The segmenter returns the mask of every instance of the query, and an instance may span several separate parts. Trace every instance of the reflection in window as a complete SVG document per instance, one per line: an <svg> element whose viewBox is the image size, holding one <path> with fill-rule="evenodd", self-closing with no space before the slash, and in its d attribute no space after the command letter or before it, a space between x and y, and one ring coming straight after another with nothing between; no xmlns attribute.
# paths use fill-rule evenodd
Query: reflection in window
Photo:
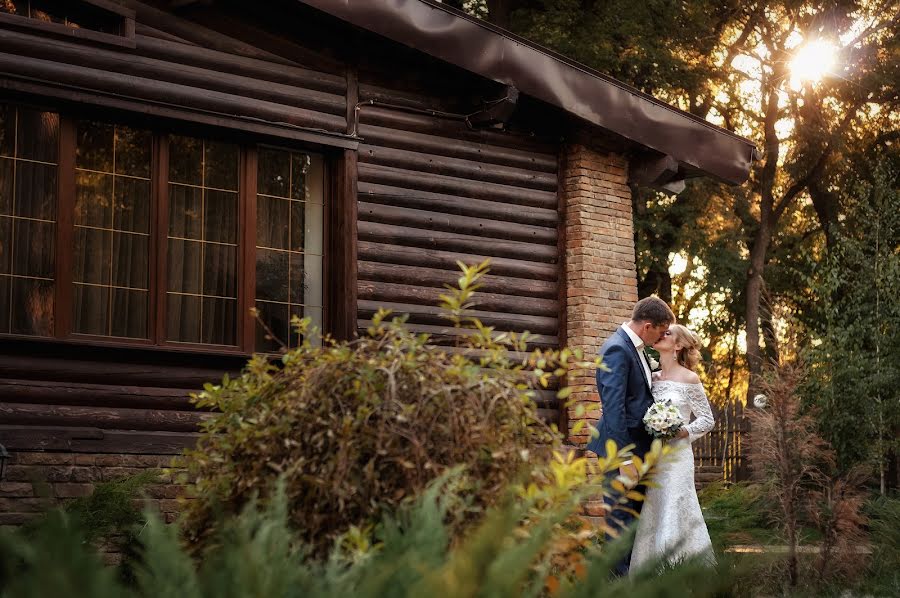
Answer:
<svg viewBox="0 0 900 598"><path fill-rule="evenodd" d="M237 238L239 150L237 145L186 137L171 136L169 144L169 183L168 192L169 210L167 272L167 337L170 341L234 346L237 342Z"/></svg>
<svg viewBox="0 0 900 598"><path fill-rule="evenodd" d="M83 28L115 35L122 35L122 17L87 4L69 1L64 2L49 0L0 0L0 13L6 13L48 23L60 24L70 28L77 29Z"/></svg>
<svg viewBox="0 0 900 598"><path fill-rule="evenodd" d="M59 115L54 113L0 105L0 332L45 336L53 335L55 229L57 194Z"/></svg>
<svg viewBox="0 0 900 598"><path fill-rule="evenodd" d="M76 156L75 242L74 261L74 333L148 339L150 209L151 133L117 125L81 121L77 127Z"/></svg>
<svg viewBox="0 0 900 598"><path fill-rule="evenodd" d="M257 199L256 306L263 321L280 341L295 347L299 340L290 325L291 316L310 317L317 327L322 327L323 283L323 170L322 157L272 148L260 148L258 156ZM258 326L256 348L261 351L276 351L279 346L276 341L266 338L266 332Z"/></svg>

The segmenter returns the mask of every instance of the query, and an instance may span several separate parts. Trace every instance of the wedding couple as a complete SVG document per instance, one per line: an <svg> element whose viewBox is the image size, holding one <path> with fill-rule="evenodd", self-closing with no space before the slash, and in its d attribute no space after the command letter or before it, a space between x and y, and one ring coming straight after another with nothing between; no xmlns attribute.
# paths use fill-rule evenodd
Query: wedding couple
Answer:
<svg viewBox="0 0 900 598"><path fill-rule="evenodd" d="M653 402L671 402L680 412L684 425L674 438L667 441L677 449L664 461L655 477L655 486L648 489L642 485L635 487L646 499L613 506L606 520L607 526L617 529L629 526L636 518L629 510L640 514L633 549L617 566L616 573L620 576L662 557L673 563L695 555L714 563L710 538L701 511L694 484L694 462L690 444L711 430L714 422L710 406L699 378L694 370L699 361L699 339L695 333L674 323L675 318L668 305L658 297L648 297L636 303L630 321L626 322L603 344L600 353L607 369L597 371L597 383L602 406L602 416L596 427L599 434L586 447L603 456L607 440L613 440L619 448L633 444L633 454L642 457L650 448L653 439L642 420ZM659 372L652 372L646 347L652 347L659 352ZM634 480L638 477L634 466L629 463L610 475L618 474ZM613 505L614 501L608 498L606 504Z"/></svg>

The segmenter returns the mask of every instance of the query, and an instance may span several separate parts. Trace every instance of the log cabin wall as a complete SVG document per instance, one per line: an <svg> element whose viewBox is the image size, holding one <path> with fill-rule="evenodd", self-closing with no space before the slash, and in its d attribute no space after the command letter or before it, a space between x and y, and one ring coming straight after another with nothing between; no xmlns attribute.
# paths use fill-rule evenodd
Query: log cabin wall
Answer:
<svg viewBox="0 0 900 598"><path fill-rule="evenodd" d="M345 189L339 206L358 215L342 252L355 259L345 271L329 271L327 277L352 276L356 294L332 299L353 313L337 314L362 330L380 305L408 314L414 330L434 333L436 342L449 345L455 337L438 314L437 295L458 277L457 260L472 264L490 258L492 270L477 298L476 314L500 331L532 331L535 346L558 346L561 324L557 181L559 142L550 136L561 115L540 103L524 101L504 130L474 130L463 118L503 92L495 84L290 3L291 20L275 10L248 18L241 3L202 4L174 14L158 6L126 0L135 15L133 47L83 43L17 27L0 30L0 88L6 101L34 101L79 113L140 115L144 122L199 126L267 139L289 140L318 151L331 151L342 171L333 175ZM194 442L196 426L205 417L190 406L187 393L240 368L245 355L208 355L7 338L0 340L0 441L14 455L0 493L0 523L19 523L36 504L28 481L36 474L51 482L59 498L85 493L94 482L166 460ZM551 390L539 397L543 417L554 420L560 415ZM346 203L348 189L358 193L358 203Z"/></svg>

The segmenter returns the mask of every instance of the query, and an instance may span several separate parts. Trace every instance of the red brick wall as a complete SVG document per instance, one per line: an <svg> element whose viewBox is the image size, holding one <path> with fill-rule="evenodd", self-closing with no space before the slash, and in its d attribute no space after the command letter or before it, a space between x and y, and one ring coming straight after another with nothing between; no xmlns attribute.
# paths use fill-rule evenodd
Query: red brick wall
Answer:
<svg viewBox="0 0 900 598"><path fill-rule="evenodd" d="M627 183L627 160L620 155L599 153L580 144L567 147L560 177L563 182L565 221L566 331L567 347L583 349L586 357L595 357L602 342L623 322L629 319L637 296L631 193ZM582 446L589 440L589 429L599 417L600 408L593 370L581 376L570 377L569 384L574 387L573 402L586 406L586 412L579 417L574 406L569 409L569 439L572 444ZM576 422L586 419L588 424L576 434L571 433Z"/></svg>
<svg viewBox="0 0 900 598"><path fill-rule="evenodd" d="M159 484L147 486L144 491L147 498L141 501L139 508L150 507L159 511L167 522L173 521L179 509L177 498L183 494L183 487L172 482L172 472L161 471L170 467L172 463L172 455L91 454L64 452L41 452L11 451L4 478L0 483L0 525L19 525L49 506L90 494L95 484L134 475L150 469L159 471Z"/></svg>

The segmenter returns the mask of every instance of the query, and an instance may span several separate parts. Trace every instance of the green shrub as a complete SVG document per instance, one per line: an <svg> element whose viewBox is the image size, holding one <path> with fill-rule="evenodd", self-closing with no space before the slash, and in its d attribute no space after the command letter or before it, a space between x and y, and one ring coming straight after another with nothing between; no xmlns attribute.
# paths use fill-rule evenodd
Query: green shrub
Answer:
<svg viewBox="0 0 900 598"><path fill-rule="evenodd" d="M336 548L326 560L313 559L291 524L290 500L283 482L272 491L264 509L252 498L238 516L228 516L216 526L216 540L198 564L187 555L181 545L176 525L165 526L153 514L139 536L142 547L136 582L128 586L119 581L91 553L76 525L60 511L47 519L33 537L0 529L0 562L20 561L19 567L0 578L0 596L33 597L41 596L147 598L173 595L182 598L243 598L247 596L323 598L354 596L360 598L384 598L438 595L446 598L539 596L547 594L549 544L553 542L553 530L573 513L583 495L575 493L553 507L532 514L530 501L513 500L507 491L497 507L490 508L481 522L457 544L452 541L453 531L445 522L459 500L466 500L460 491L466 481L456 469L433 481L416 502L387 515L377 527L376 543L363 552ZM555 595L565 598L711 596L729 590L729 579L693 562L666 569L660 577L648 572L631 579L610 580L610 570L624 548L620 543L602 551L587 549L584 569L577 580L555 584Z"/></svg>
<svg viewBox="0 0 900 598"><path fill-rule="evenodd" d="M195 400L199 406L216 408L218 415L207 421L196 449L187 452L187 465L196 498L188 508L189 539L202 542L213 530L217 510L236 514L256 492L265 492L278 476L285 476L289 518L317 554L322 554L337 536L354 526L364 529L379 519L381 512L419 494L427 484L452 466L464 465L467 473L463 486L470 515L492 505L540 446L549 451L559 446L561 435L538 419L530 390L547 384L581 357L566 350L529 353L525 360L514 361L509 350L524 351L529 335L500 335L465 315L487 265L468 267L460 264L463 272L457 289L450 289L442 304L462 340L454 352L432 346L428 336L410 333L401 317L390 320L384 311L375 316L367 335L352 342L336 342L326 338L320 347L309 342L308 321L294 321L305 343L285 353L277 366L261 355L252 359L240 377L209 386Z"/></svg>
<svg viewBox="0 0 900 598"><path fill-rule="evenodd" d="M871 501L866 510L869 520L871 546L873 551L869 569L862 588L868 593L877 596L900 596L900 497L881 496Z"/></svg>
<svg viewBox="0 0 900 598"><path fill-rule="evenodd" d="M767 494L764 488L758 484L743 482L730 485L720 482L706 486L699 493L699 497L711 538L715 546L720 549L729 544L742 544L762 542L769 542L777 536L772 519L773 505L767 501Z"/></svg>

